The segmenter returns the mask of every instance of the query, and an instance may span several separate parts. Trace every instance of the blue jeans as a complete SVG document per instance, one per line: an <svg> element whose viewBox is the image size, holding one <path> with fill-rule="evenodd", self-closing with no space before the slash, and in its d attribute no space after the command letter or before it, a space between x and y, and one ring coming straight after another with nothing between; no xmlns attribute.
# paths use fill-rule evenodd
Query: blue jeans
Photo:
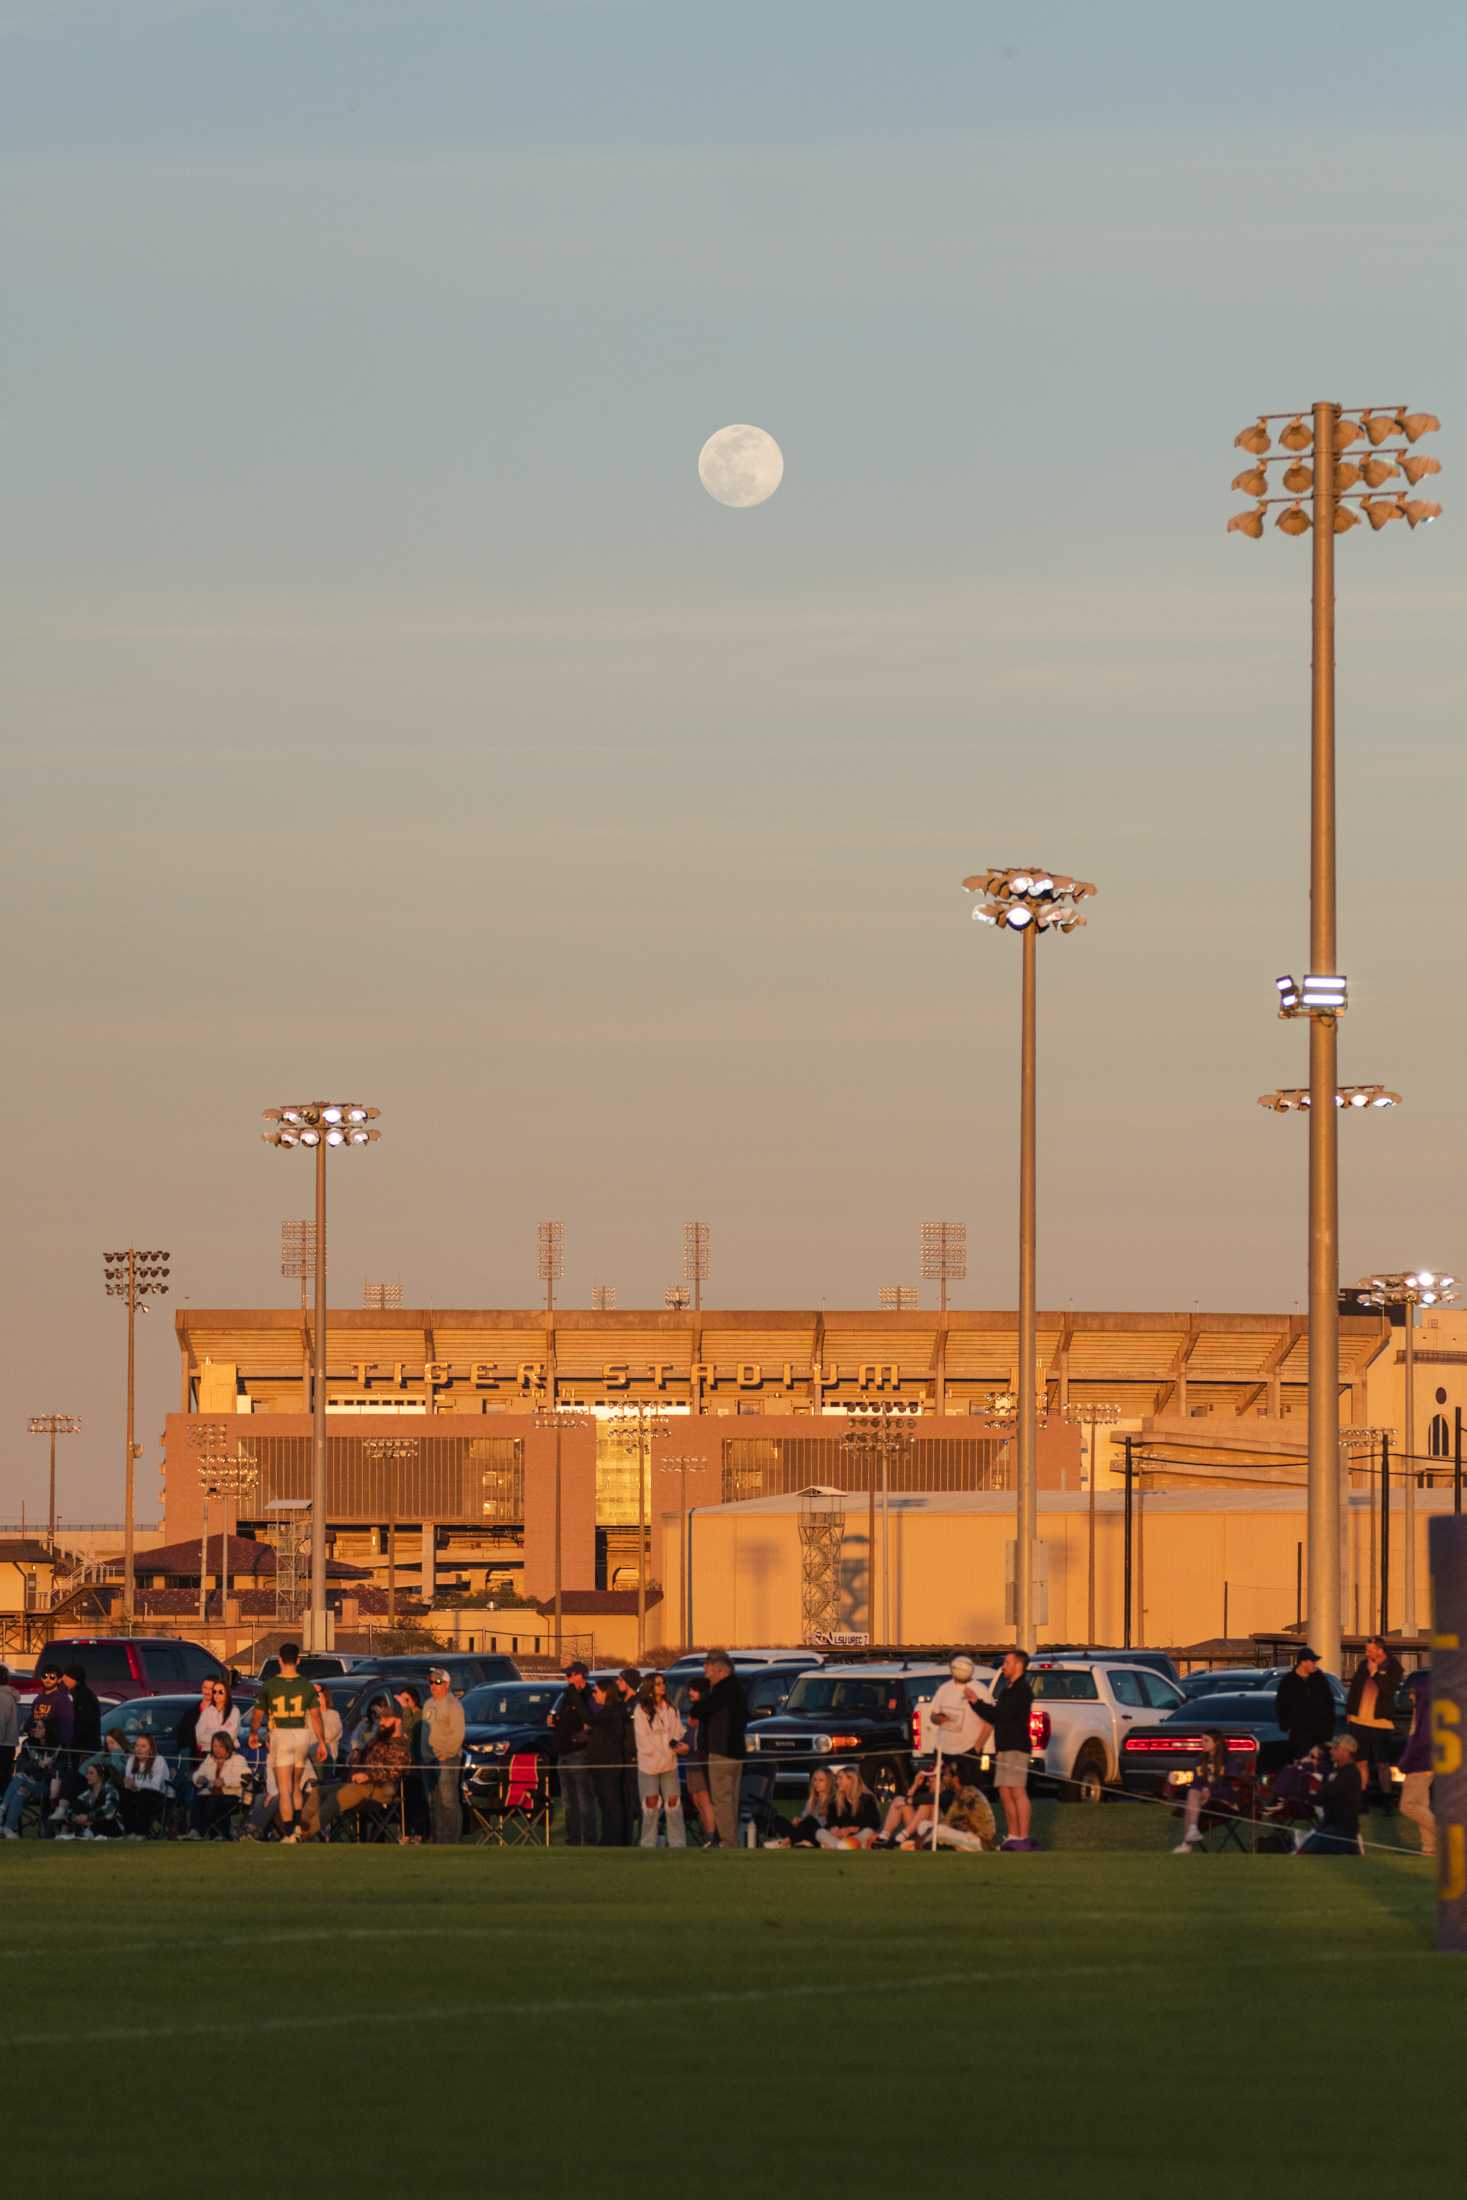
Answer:
<svg viewBox="0 0 1467 2200"><path fill-rule="evenodd" d="M597 1827L594 1789L590 1771L586 1764L567 1757L559 1763L559 1782L564 1811L564 1837L566 1845L596 1845Z"/></svg>
<svg viewBox="0 0 1467 2200"><path fill-rule="evenodd" d="M32 1799L43 1795L46 1783L16 1773L8 1783L0 1810L0 1824L6 1832L19 1832L21 1818L26 1805Z"/></svg>

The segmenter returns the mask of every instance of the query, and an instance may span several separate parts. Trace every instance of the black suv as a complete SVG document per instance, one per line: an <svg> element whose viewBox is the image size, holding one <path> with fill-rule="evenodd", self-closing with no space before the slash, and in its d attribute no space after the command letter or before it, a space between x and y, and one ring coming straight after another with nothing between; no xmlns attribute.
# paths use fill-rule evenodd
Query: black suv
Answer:
<svg viewBox="0 0 1467 2200"><path fill-rule="evenodd" d="M925 1663L826 1665L797 1677L782 1710L751 1726L746 1740L750 1755L761 1763L775 1762L778 1789L803 1788L816 1766L857 1763L868 1786L883 1799L905 1789L911 1778L913 1712L949 1675L948 1666Z"/></svg>
<svg viewBox="0 0 1467 2200"><path fill-rule="evenodd" d="M733 1669L745 1695L748 1722L763 1721L782 1710L796 1681L804 1674L819 1668L819 1653L812 1653L811 1658L773 1662L765 1660L745 1661L735 1652L731 1654ZM687 1716L691 1680L704 1677L702 1657L680 1660L664 1671L669 1695L681 1715Z"/></svg>

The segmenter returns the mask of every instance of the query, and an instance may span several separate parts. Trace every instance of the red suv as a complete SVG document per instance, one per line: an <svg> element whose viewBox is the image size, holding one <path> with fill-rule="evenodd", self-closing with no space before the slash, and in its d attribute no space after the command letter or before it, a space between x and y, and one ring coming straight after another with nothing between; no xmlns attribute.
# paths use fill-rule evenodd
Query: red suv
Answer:
<svg viewBox="0 0 1467 2200"><path fill-rule="evenodd" d="M77 1664L84 1668L88 1684L99 1697L120 1701L155 1695L180 1695L197 1691L206 1679L219 1679L232 1686L229 1673L216 1656L197 1643L166 1637L58 1637L38 1652L34 1674L17 1682L19 1694L35 1693L43 1667Z"/></svg>

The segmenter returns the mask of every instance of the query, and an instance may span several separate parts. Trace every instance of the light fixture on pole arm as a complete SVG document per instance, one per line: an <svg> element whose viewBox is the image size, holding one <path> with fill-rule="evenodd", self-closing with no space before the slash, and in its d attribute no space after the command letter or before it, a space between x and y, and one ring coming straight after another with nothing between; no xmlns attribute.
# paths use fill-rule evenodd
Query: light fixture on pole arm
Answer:
<svg viewBox="0 0 1467 2200"><path fill-rule="evenodd" d="M379 1466L386 1464L388 1470L387 1543L388 1578L387 1587L387 1626L395 1629L397 1601L397 1534L400 1505L399 1471L403 1464L416 1459L419 1451L418 1439L402 1437L372 1437L364 1440L362 1448L365 1456Z"/></svg>
<svg viewBox="0 0 1467 2200"><path fill-rule="evenodd" d="M1404 1322L1404 1406L1402 1436L1403 1467L1402 1548L1402 1634L1408 1638L1417 1635L1416 1586L1416 1496L1418 1469L1415 1452L1415 1308L1452 1304L1457 1297L1455 1276L1427 1270L1373 1274L1356 1287L1357 1303L1390 1312L1400 1308Z"/></svg>
<svg viewBox="0 0 1467 2200"><path fill-rule="evenodd" d="M1036 950L1040 934L1067 934L1086 923L1080 904L1098 891L1091 883L1028 867L989 870L964 880L965 888L981 897L972 912L976 920L1020 935L1022 949L1018 1324L1018 1420L1016 1454L1015 1621L1017 1645L1033 1651L1035 1615L1034 1577L1037 1507L1036 1104L1037 1065Z"/></svg>
<svg viewBox="0 0 1467 2200"><path fill-rule="evenodd" d="M1235 444L1260 461L1256 473L1281 463L1289 474L1301 452L1311 452L1309 496L1260 497L1248 511L1230 518L1227 529L1260 540L1267 510L1282 505L1278 526L1286 533L1310 535L1312 564L1311 667L1310 963L1313 974L1336 972L1335 539L1363 514L1376 534L1397 518L1413 527L1437 516L1438 507L1421 502L1414 516L1404 495L1354 490L1356 480L1388 480L1410 457L1404 447L1441 425L1435 416L1398 406L1351 406L1319 401L1305 412L1261 415L1235 438ZM1344 980L1323 975L1279 982L1280 1013L1307 1017L1310 1026L1308 1243L1309 1247L1308 1635L1329 1672L1340 1669L1341 1616L1338 1274L1337 1018L1347 1005ZM1342 464L1338 454L1363 442L1370 449ZM1270 423L1284 420L1275 452Z"/></svg>
<svg viewBox="0 0 1467 2200"><path fill-rule="evenodd" d="M849 1407L847 1426L840 1440L844 1451L864 1463L868 1501L868 1631L871 1644L882 1638L889 1646L895 1631L889 1544L889 1495L892 1465L909 1457L915 1440L915 1409L889 1400L878 1405ZM878 1563L878 1486L880 1495L880 1557Z"/></svg>
<svg viewBox="0 0 1467 2200"><path fill-rule="evenodd" d="M922 1223L920 1230L921 1267L924 1279L937 1281L939 1285L939 1314L945 1318L948 1306L948 1286L950 1281L965 1280L967 1272L967 1225L961 1222L930 1221Z"/></svg>
<svg viewBox="0 0 1467 2200"><path fill-rule="evenodd" d="M692 1307L695 1312L701 1311L703 1285L709 1275L711 1264L711 1227L706 1221L692 1221L683 1224L683 1278L692 1288Z"/></svg>
<svg viewBox="0 0 1467 2200"><path fill-rule="evenodd" d="M135 1440L135 1328L137 1316L147 1313L149 1297L168 1294L171 1255L166 1251L142 1251L130 1248L104 1255L105 1294L123 1299L127 1309L127 1354L124 1479L124 1554L123 1613L129 1626L135 1615L135 1490L136 1462L140 1449Z"/></svg>
<svg viewBox="0 0 1467 2200"><path fill-rule="evenodd" d="M33 1435L48 1435L49 1441L48 1519L47 1545L54 1561L56 1551L57 1529L56 1491L57 1487L56 1444L58 1436L76 1435L82 1430L79 1417L68 1414L49 1413L30 1417L29 1432ZM54 1602L54 1564L52 1585Z"/></svg>
<svg viewBox="0 0 1467 2200"><path fill-rule="evenodd" d="M670 1431L670 1418L659 1409L639 1401L628 1401L612 1406L607 1434L612 1443L635 1458L637 1474L638 1517L637 1615L637 1663L643 1662L646 1646L646 1598L648 1551L647 1514L649 1463L653 1439Z"/></svg>
<svg viewBox="0 0 1467 2200"><path fill-rule="evenodd" d="M1335 1095L1335 1108L1357 1111L1387 1109L1402 1104L1402 1096L1380 1084L1338 1086ZM1307 1112L1313 1103L1309 1088L1280 1088L1259 1096L1258 1105L1275 1113Z"/></svg>
<svg viewBox="0 0 1467 2200"><path fill-rule="evenodd" d="M326 1406L329 1375L327 1284L328 1265L326 1160L329 1149L365 1147L381 1139L374 1125L380 1110L357 1103L313 1102L263 1110L268 1126L261 1139L279 1149L302 1148L313 1154L315 1166L315 1295L310 1567L310 1587L305 1648L322 1651L328 1647L329 1623L326 1598L326 1541L328 1473Z"/></svg>
<svg viewBox="0 0 1467 2200"><path fill-rule="evenodd" d="M1087 1487L1088 1491L1087 1646L1093 1647L1097 1641L1096 1586L1097 1489L1096 1430L1100 1426L1113 1427L1121 1418L1121 1406L1115 1402L1078 1401L1064 1408L1064 1420L1089 1430Z"/></svg>
<svg viewBox="0 0 1467 2200"><path fill-rule="evenodd" d="M544 1390L536 1393L533 1421L536 1428L552 1431L554 1438L553 1549L553 1618L556 1663L563 1661L563 1557L562 1440L565 1430L582 1430L596 1427L596 1416L569 1404L549 1406Z"/></svg>
<svg viewBox="0 0 1467 2200"><path fill-rule="evenodd" d="M537 1272L545 1287L545 1306L547 1315L553 1315L555 1284L564 1277L564 1222L556 1220L541 1221L537 1226Z"/></svg>
<svg viewBox="0 0 1467 2200"><path fill-rule="evenodd" d="M708 1461L701 1455L664 1455L658 1464L661 1471L678 1473L679 1481L679 1580L680 1586L679 1647L685 1654L690 1647L689 1638L690 1584L690 1554L688 1538L689 1509L687 1499L687 1471L707 1466Z"/></svg>

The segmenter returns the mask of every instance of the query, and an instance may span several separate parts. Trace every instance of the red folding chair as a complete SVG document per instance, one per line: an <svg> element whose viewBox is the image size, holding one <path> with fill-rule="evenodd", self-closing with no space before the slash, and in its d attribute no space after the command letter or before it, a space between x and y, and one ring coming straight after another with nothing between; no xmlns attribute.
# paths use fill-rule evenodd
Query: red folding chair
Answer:
<svg viewBox="0 0 1467 2200"><path fill-rule="evenodd" d="M542 1840L549 1847L552 1809L549 1767L531 1751L513 1754L497 1789L471 1799L470 1810L480 1830L480 1840L502 1846L530 1845Z"/></svg>

